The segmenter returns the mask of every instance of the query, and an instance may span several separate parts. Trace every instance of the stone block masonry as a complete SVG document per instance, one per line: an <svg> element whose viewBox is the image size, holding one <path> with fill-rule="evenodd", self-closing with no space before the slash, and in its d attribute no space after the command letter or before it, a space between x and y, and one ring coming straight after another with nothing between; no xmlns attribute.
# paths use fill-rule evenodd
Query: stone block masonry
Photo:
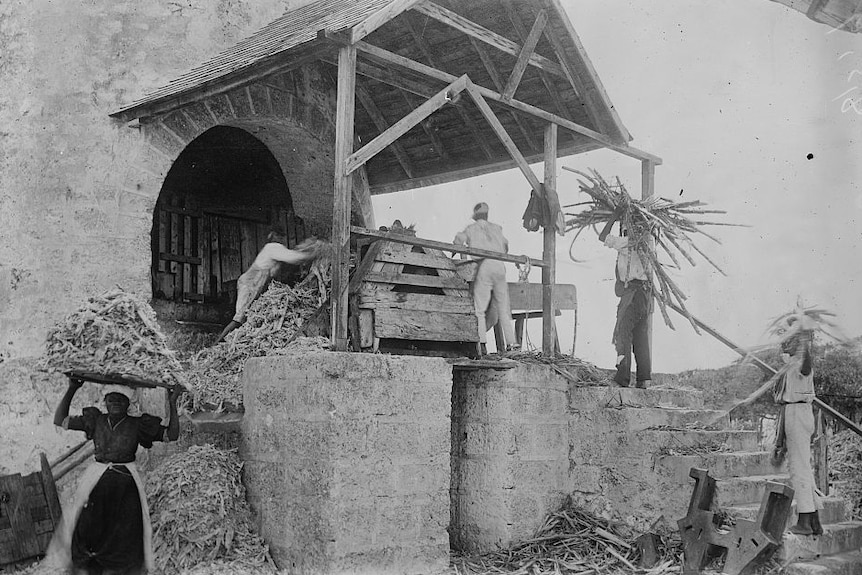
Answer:
<svg viewBox="0 0 862 575"><path fill-rule="evenodd" d="M250 359L243 372L245 414L243 418L241 455L245 461L244 478L250 503L259 517L260 529L280 567L294 573L434 574L448 569L449 551L450 425L452 367L444 360L435 358L321 352Z"/></svg>

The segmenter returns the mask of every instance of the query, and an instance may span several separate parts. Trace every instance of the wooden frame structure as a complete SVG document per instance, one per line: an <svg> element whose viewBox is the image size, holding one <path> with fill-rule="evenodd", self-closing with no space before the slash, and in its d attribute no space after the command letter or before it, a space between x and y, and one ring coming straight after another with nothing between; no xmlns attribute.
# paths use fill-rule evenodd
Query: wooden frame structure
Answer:
<svg viewBox="0 0 862 575"><path fill-rule="evenodd" d="M218 56L112 116L121 120L148 122L206 98L256 83L263 90L284 89L283 75L317 63L336 68L336 88L332 227L331 238L335 248L330 325L334 350L347 350L348 260L351 234L372 232L351 227L352 175L364 165L372 195L426 186L516 167L546 206L542 259L531 263L542 267L543 352L553 353L554 286L556 278L554 222L559 211L556 189L557 158L600 148L608 148L642 163L642 196L653 195L655 168L662 159L628 144L630 137L609 99L560 1L554 0L317 0L290 12ZM545 164L541 182L529 166L539 160ZM433 248L467 253L471 251L439 242ZM473 254L510 261L505 255Z"/></svg>

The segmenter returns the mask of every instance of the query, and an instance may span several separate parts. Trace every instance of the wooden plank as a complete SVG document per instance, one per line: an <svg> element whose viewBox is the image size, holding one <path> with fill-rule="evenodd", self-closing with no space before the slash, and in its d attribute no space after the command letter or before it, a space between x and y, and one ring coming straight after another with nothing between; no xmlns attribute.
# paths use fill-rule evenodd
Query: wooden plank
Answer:
<svg viewBox="0 0 862 575"><path fill-rule="evenodd" d="M381 134L387 130L389 125L367 91L358 84L356 89L360 102ZM393 152L408 178L413 178L413 169L408 156L401 145L396 141L391 144Z"/></svg>
<svg viewBox="0 0 862 575"><path fill-rule="evenodd" d="M386 308L444 313L474 313L474 308L472 298L443 295L422 294L376 290L369 286L363 286L359 293L359 307L369 309Z"/></svg>
<svg viewBox="0 0 862 575"><path fill-rule="evenodd" d="M474 314L444 314L422 311L376 309L374 316L374 332L376 337L425 341L462 341L467 342L478 341L477 319Z"/></svg>
<svg viewBox="0 0 862 575"><path fill-rule="evenodd" d="M465 246L461 246L433 240L368 229L356 226L350 226L351 233L363 237L382 239L397 243L420 246L426 248L438 249L447 252L463 253L478 258L488 258L513 263L529 264L540 268L548 264L542 260L529 258L527 256L507 254Z"/></svg>
<svg viewBox="0 0 862 575"><path fill-rule="evenodd" d="M347 162L346 173L350 174L378 153L433 113L450 102L453 98L467 87L469 81L468 76L464 75L454 81L423 104L409 113L362 148L348 157Z"/></svg>
<svg viewBox="0 0 862 575"><path fill-rule="evenodd" d="M374 312L369 309L360 309L358 312L358 323L360 347L364 349L372 347L374 343Z"/></svg>
<svg viewBox="0 0 862 575"><path fill-rule="evenodd" d="M348 160L353 149L354 129L356 48L352 45L339 48L336 112L336 137L334 157L334 199L332 233L334 255L332 264L330 329L331 333L331 348L337 351L346 351L348 343L348 308L350 219L352 188L352 178L348 169Z"/></svg>
<svg viewBox="0 0 862 575"><path fill-rule="evenodd" d="M211 221L210 252L211 276L210 295L221 295L222 276L221 267L220 236L221 218L213 217Z"/></svg>
<svg viewBox="0 0 862 575"><path fill-rule="evenodd" d="M486 119L508 152L532 187L538 195L543 195L542 186L530 167L527 161L518 149L516 145L479 91L471 83L467 88L468 93L477 105L480 111Z"/></svg>
<svg viewBox="0 0 862 575"><path fill-rule="evenodd" d="M197 271L192 269L190 261L192 255L192 218L188 215L183 217L182 255L186 258L183 264L183 293L187 293L192 291L192 271L197 276ZM200 264L200 258L196 258L197 260L196 264Z"/></svg>
<svg viewBox="0 0 862 575"><path fill-rule="evenodd" d="M462 279L458 277L450 278L444 278L436 276L427 276L423 275L372 271L366 274L365 281L369 282L386 283L426 287L449 288L456 288L468 289L469 285Z"/></svg>
<svg viewBox="0 0 862 575"><path fill-rule="evenodd" d="M558 339L556 335L554 313L556 309L555 302L556 280L556 250L555 219L546 205L544 208L546 224L543 228L543 257L550 265L542 269L542 290L543 330L542 347L544 356L553 356L555 352L555 343ZM557 124L550 123L546 126L544 138L545 159L544 166L544 188L551 191L556 191L557 171Z"/></svg>
<svg viewBox="0 0 862 575"><path fill-rule="evenodd" d="M243 272L241 265L240 238L239 221L225 218L220 220L219 234L221 261L221 282L224 283L232 280L236 280Z"/></svg>
<svg viewBox="0 0 862 575"><path fill-rule="evenodd" d="M508 99L513 97L519 85L530 59L534 52L540 38L547 23L547 12L544 10L540 10L529 34L524 42L502 96Z"/></svg>
<svg viewBox="0 0 862 575"><path fill-rule="evenodd" d="M159 256L160 259L170 262L175 262L185 264L191 264L198 265L202 262L201 258L191 256L181 255L176 255L168 253L160 253Z"/></svg>
<svg viewBox="0 0 862 575"><path fill-rule="evenodd" d="M538 283L508 282L511 307L512 311L535 311L543 309L543 285ZM554 308L560 310L572 310L577 308L577 297L576 286L569 284L555 284L554 295Z"/></svg>
<svg viewBox="0 0 862 575"><path fill-rule="evenodd" d="M362 39L396 17L403 12L410 9L422 0L394 0L361 22L350 29L350 43L352 44Z"/></svg>
<svg viewBox="0 0 862 575"><path fill-rule="evenodd" d="M198 254L201 259L201 263L198 267L198 287L197 292L204 295L210 295L210 283L211 265L210 258L211 226L211 216L207 215L203 215L199 221L198 248Z"/></svg>
<svg viewBox="0 0 862 575"><path fill-rule="evenodd" d="M386 262L399 263L442 270L455 270L455 264L448 258L422 253L407 251L396 253L383 251L377 255L376 260Z"/></svg>
<svg viewBox="0 0 862 575"><path fill-rule="evenodd" d="M371 271L374 266L377 257L383 248L386 242L378 241L371 244L365 255L354 270L349 283L349 293L353 293L359 290L361 285L365 280L367 273Z"/></svg>
<svg viewBox="0 0 862 575"><path fill-rule="evenodd" d="M11 475L0 476L0 493L6 496L0 500L0 516L9 517L14 540L0 546L0 564L4 564L35 556L39 554L38 542L26 497L26 493L23 478L19 473Z"/></svg>
<svg viewBox="0 0 862 575"><path fill-rule="evenodd" d="M157 248L160 253L166 252L167 238L169 231L169 217L166 211L160 208L156 211L158 219L158 226L157 230L158 236L157 241L158 243ZM160 258L158 260L158 272L165 272L167 269L167 263Z"/></svg>
<svg viewBox="0 0 862 575"><path fill-rule="evenodd" d="M180 255L178 250L179 240L179 230L181 215L175 212L169 212L170 216L170 229L168 239L168 254ZM171 261L169 265L169 271L174 274L179 274L179 266L175 261ZM171 197L171 202L175 202L176 198Z"/></svg>
<svg viewBox="0 0 862 575"><path fill-rule="evenodd" d="M192 208L188 208L183 206L175 205L166 205L161 208L169 213L174 214L185 216L199 217L203 214L200 209Z"/></svg>
<svg viewBox="0 0 862 575"><path fill-rule="evenodd" d="M242 269L245 270L249 268L256 258L258 251L256 236L255 223L248 221L240 221L240 228L241 253Z"/></svg>
<svg viewBox="0 0 862 575"><path fill-rule="evenodd" d="M431 2L425 2L414 9L419 12L454 28L469 36L516 57L521 53L521 47L517 43L475 23L452 11ZM532 53L529 59L529 64L559 76L565 76L560 65L540 55Z"/></svg>
<svg viewBox="0 0 862 575"><path fill-rule="evenodd" d="M451 162L451 158L436 131L427 121L423 121L419 124L423 131L430 141L435 152L437 153L438 157L446 162ZM405 92L402 96L408 107L413 108L415 105L414 100L411 95Z"/></svg>
<svg viewBox="0 0 862 575"><path fill-rule="evenodd" d="M659 166L662 162L661 158L626 144L617 144L608 137L601 133L536 107L514 99L506 99L499 93L481 86L474 85L479 92L486 98L494 100L540 119L553 122L561 127L589 138L621 154L641 160L649 159ZM369 56L392 65L404 68L446 82L452 82L455 76L364 42L358 42L356 48Z"/></svg>
<svg viewBox="0 0 862 575"><path fill-rule="evenodd" d="M58 527L60 524L62 514L62 510L55 482L51 471L51 467L44 453L40 453L40 461L41 469L40 480L42 484L44 496L49 510L50 517L52 524L52 529Z"/></svg>
<svg viewBox="0 0 862 575"><path fill-rule="evenodd" d="M357 61L356 68L357 74L374 80L406 92L423 97L425 99L432 97L436 92L435 88L409 78L394 71L372 63L363 61ZM337 59L333 58L324 58L323 61L329 64L337 66Z"/></svg>

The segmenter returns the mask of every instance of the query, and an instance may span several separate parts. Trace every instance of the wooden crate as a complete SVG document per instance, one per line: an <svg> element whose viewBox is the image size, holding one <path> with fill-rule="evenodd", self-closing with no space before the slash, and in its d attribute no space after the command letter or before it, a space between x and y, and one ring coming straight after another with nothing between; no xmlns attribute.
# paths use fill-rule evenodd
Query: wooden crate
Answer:
<svg viewBox="0 0 862 575"><path fill-rule="evenodd" d="M457 274L454 262L438 250L379 240L371 245L351 278L349 304L349 331L352 350L356 351L383 352L413 355L430 355L447 357L472 356L477 355L478 327L468 282Z"/></svg>
<svg viewBox="0 0 862 575"><path fill-rule="evenodd" d="M55 528L60 524L61 509L58 495L51 470L45 455L41 453L41 471L24 476L17 474L0 476L0 566L45 554Z"/></svg>

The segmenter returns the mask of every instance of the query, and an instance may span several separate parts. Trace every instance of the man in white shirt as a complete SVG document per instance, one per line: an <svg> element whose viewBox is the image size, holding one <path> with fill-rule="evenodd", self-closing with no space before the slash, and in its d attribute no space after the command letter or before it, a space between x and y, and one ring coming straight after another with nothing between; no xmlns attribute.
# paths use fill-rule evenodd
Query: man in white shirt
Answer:
<svg viewBox="0 0 862 575"><path fill-rule="evenodd" d="M627 230L621 230L622 237L609 235L611 228L622 213L618 213L606 225L598 237L607 247L617 250L615 293L620 299L617 310L617 316L612 340L617 352L616 374L613 380L620 386L629 387L631 377L631 357L634 353L636 365L636 388L647 388L651 382L651 354L649 338L649 326L652 307L652 297L647 269L634 247L630 245Z"/></svg>
<svg viewBox="0 0 862 575"><path fill-rule="evenodd" d="M245 320L248 309L266 288L271 280L278 272L282 264L298 265L313 257L315 253L292 250L286 247L287 238L282 234L275 232L270 232L267 237L267 242L263 247L248 270L237 279L237 291L236 312L231 322L224 328L217 341L221 342L231 332L242 324Z"/></svg>
<svg viewBox="0 0 862 575"><path fill-rule="evenodd" d="M475 312L477 317L480 342L483 352L487 339L486 313L491 305L495 306L496 313L501 325L507 349L498 351L513 351L519 348L515 338L505 266L502 261L490 259L481 259L472 288ZM474 222L455 235L454 244L503 253L508 253L508 241L503 235L501 226L487 221L489 206L482 201L474 206L473 217Z"/></svg>

